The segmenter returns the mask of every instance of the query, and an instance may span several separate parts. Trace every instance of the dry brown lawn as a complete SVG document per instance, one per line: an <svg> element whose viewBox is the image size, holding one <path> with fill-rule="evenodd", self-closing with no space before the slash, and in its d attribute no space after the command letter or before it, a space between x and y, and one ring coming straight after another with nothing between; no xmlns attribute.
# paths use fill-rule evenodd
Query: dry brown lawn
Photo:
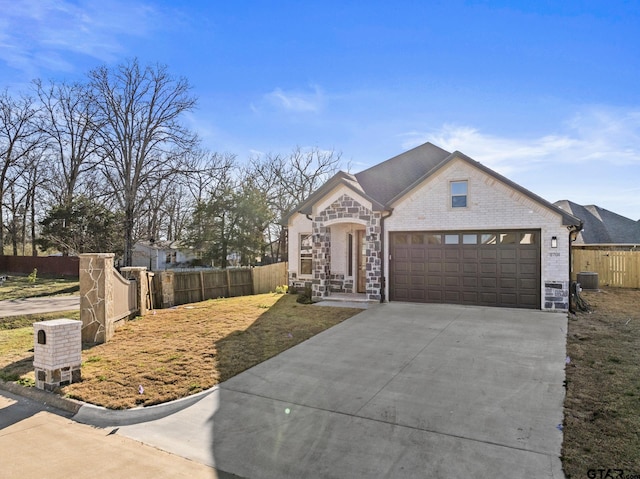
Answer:
<svg viewBox="0 0 640 479"><path fill-rule="evenodd" d="M116 330L113 340L105 344L88 348L83 351L82 381L62 388L61 393L80 400L114 409L153 405L187 396L209 388L269 358L358 313L358 309L313 306L298 304L295 295L263 294L258 295L206 301L155 312L127 323Z"/></svg>
<svg viewBox="0 0 640 479"><path fill-rule="evenodd" d="M582 295L592 307L593 313L580 313L569 319L567 350L570 361L566 368L567 392L565 402L565 421L563 451L563 465L567 478L602 477L627 477L640 476L640 290L612 288L607 288L599 292L583 292ZM601 477L599 470L604 470Z"/></svg>

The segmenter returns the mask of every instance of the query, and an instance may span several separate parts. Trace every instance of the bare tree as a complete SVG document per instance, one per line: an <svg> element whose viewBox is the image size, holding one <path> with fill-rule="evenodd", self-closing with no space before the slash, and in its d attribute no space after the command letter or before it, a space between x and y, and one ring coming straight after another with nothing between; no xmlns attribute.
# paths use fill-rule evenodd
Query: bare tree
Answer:
<svg viewBox="0 0 640 479"><path fill-rule="evenodd" d="M98 122L97 105L87 84L77 83L70 84L53 82L45 86L41 80L35 80L34 84L37 95L42 105L40 127L51 147L53 157L48 169L56 181L51 182L51 189L58 204L69 204L73 198L80 180L93 166L97 145L97 133L101 125Z"/></svg>
<svg viewBox="0 0 640 479"><path fill-rule="evenodd" d="M213 195L232 180L232 178L237 171L237 163L235 155L226 153L222 154L203 150L197 150L192 153L193 170L188 173L186 186L191 196L191 198L196 204L200 203Z"/></svg>
<svg viewBox="0 0 640 479"><path fill-rule="evenodd" d="M269 237L268 242L269 252L272 258L277 261L284 259L286 255L286 231L278 221L292 210L295 206L303 201L340 169L341 161L341 154L334 151L321 150L317 148L303 150L298 146L289 155L273 154L268 154L263 157L255 157L250 162L250 175L255 178L257 186L265 192L267 201L275 219L267 230Z"/></svg>
<svg viewBox="0 0 640 479"><path fill-rule="evenodd" d="M35 120L38 110L33 99L27 96L23 96L14 99L6 90L0 94L0 248L4 248L4 216L5 196L7 191L12 188L14 182L19 178L30 155L42 145L42 138L38 131ZM16 222L16 214L13 213L11 223L13 230L17 227ZM9 204L15 205L15 190ZM14 254L17 254L17 246L14 246Z"/></svg>
<svg viewBox="0 0 640 479"><path fill-rule="evenodd" d="M103 65L89 73L90 83L98 107L97 120L103 125L100 131L101 150L104 158L99 167L114 193L124 214L124 264L131 265L135 226L151 191L164 180L180 174L184 168L185 152L195 147L196 136L180 123L181 116L195 107L196 99L191 95L188 81L183 78L176 79L169 74L166 66L159 65L142 67L135 59L111 69Z"/></svg>

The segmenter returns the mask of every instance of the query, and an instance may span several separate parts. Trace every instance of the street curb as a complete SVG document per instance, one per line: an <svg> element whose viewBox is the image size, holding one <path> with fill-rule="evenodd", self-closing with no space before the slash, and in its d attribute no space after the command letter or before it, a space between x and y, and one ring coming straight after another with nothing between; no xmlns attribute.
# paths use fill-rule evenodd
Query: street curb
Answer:
<svg viewBox="0 0 640 479"><path fill-rule="evenodd" d="M165 403L151 406L120 410L109 409L84 402L72 419L78 422L102 428L114 426L122 426L146 422L162 418L186 408L196 403L217 389L217 385L209 389L190 396Z"/></svg>
<svg viewBox="0 0 640 479"><path fill-rule="evenodd" d="M179 411L196 403L217 389L217 385L209 389L190 396L165 403L146 407L139 407L130 409L114 410L68 398L62 397L54 393L41 390L34 387L25 387L15 383L0 380L0 389L73 414L72 419L77 422L103 428L113 426L124 426L159 419Z"/></svg>
<svg viewBox="0 0 640 479"><path fill-rule="evenodd" d="M7 382L0 379L0 389L4 390L16 395L21 396L70 413L75 414L80 410L84 403L68 398L62 397L54 393L38 389L34 387L28 387L22 386L13 382Z"/></svg>

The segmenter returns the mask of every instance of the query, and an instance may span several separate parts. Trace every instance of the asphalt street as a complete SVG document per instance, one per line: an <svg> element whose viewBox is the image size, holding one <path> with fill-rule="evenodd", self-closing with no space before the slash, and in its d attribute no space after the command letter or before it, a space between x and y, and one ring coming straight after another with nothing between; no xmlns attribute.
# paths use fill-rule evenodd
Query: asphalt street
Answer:
<svg viewBox="0 0 640 479"><path fill-rule="evenodd" d="M80 297L71 295L69 296L52 296L37 298L28 298L0 301L0 318L3 317L51 312L79 310L80 304Z"/></svg>

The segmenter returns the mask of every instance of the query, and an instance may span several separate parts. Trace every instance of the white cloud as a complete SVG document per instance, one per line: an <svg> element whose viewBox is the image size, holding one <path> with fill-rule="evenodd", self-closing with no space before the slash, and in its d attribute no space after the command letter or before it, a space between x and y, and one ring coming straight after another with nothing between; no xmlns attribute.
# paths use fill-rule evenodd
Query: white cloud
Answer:
<svg viewBox="0 0 640 479"><path fill-rule="evenodd" d="M302 112L316 112L321 109L324 101L324 94L318 86L313 86L311 92L297 91L285 91L278 87L264 96L265 101L273 106L287 111Z"/></svg>
<svg viewBox="0 0 640 479"><path fill-rule="evenodd" d="M143 3L118 0L104 0L97 2L85 0L78 3L65 0L0 0L0 8L3 18L0 22L0 59L12 67L33 75L41 69L69 71L73 69L73 65L63 58L70 53L80 54L105 62L110 62L121 56L125 49L120 41L121 36L145 36L150 30L161 26L161 14L153 8Z"/></svg>
<svg viewBox="0 0 640 479"><path fill-rule="evenodd" d="M551 132L543 136L532 138L507 137L483 132L471 126L448 124L430 132L410 131L401 135L404 139L402 146L407 149L429 141L449 151L459 150L486 165L505 175L542 166L546 164L577 164L589 162L600 162L618 166L640 164L640 111L625 111L608 108L590 108L572 117L560 132Z"/></svg>
<svg viewBox="0 0 640 479"><path fill-rule="evenodd" d="M640 217L640 187L637 182L640 175L640 111L606 107L589 107L577 114L553 131L541 136L529 138L517 137L487 133L471 126L446 124L439 128L428 132L414 130L401 135L403 148L407 149L429 141L449 151L458 150L550 200L569 199L581 204L595 204L633 219Z"/></svg>

